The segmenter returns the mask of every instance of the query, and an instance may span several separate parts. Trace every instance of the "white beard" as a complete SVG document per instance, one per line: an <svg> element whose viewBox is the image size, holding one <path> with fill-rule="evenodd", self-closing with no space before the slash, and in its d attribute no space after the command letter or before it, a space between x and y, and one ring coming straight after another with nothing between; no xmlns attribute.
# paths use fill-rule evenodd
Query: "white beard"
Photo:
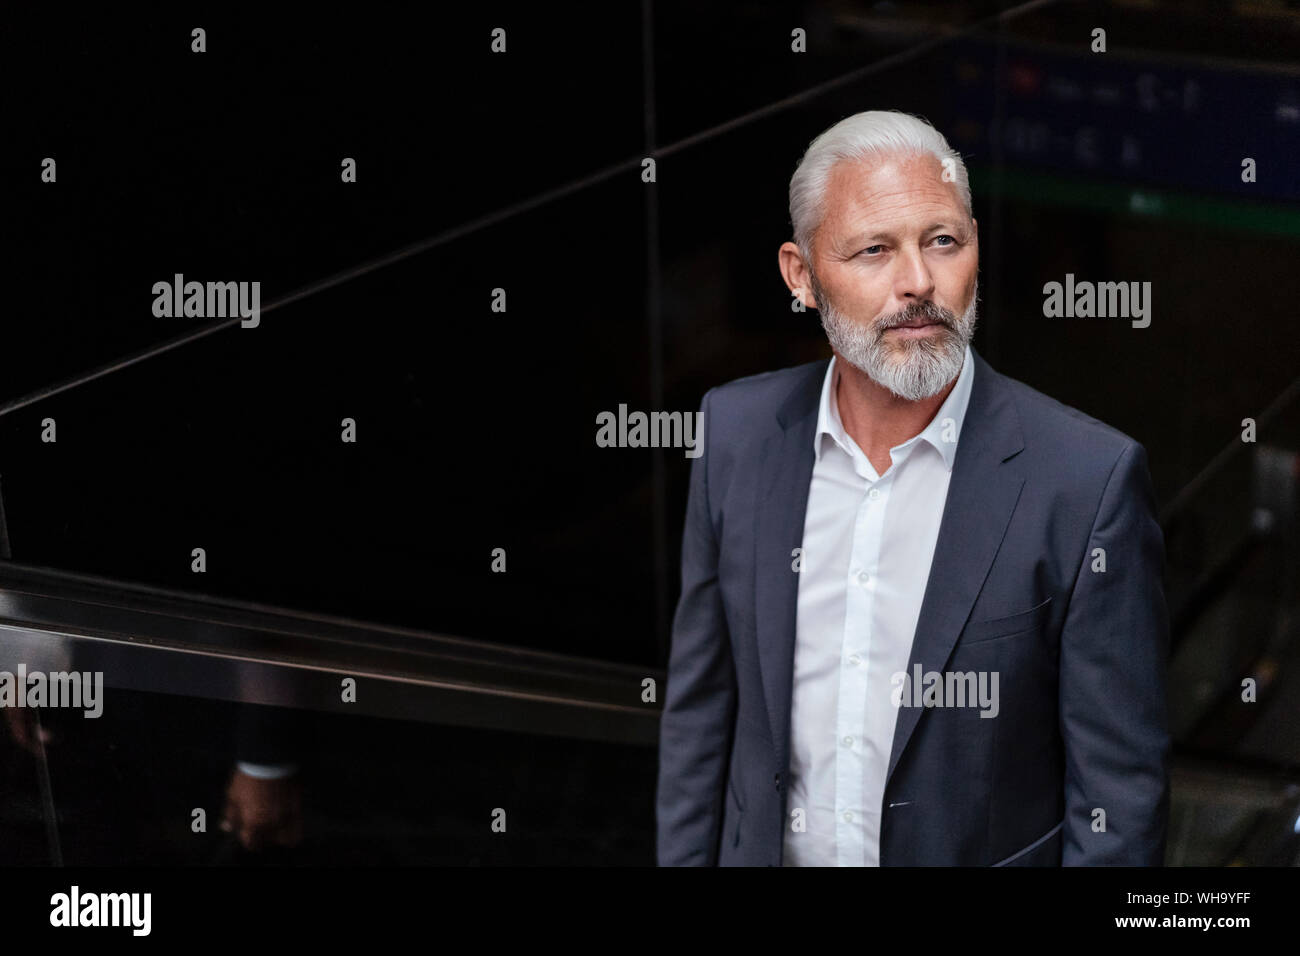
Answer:
<svg viewBox="0 0 1300 956"><path fill-rule="evenodd" d="M973 290L969 306L959 320L950 311L931 304L884 316L869 325L856 324L832 305L814 276L811 283L818 303L822 324L832 346L839 355L878 384L905 400L916 401L936 395L960 373L966 350L977 322L978 280ZM886 341L885 330L920 315L940 319L948 325L939 332L923 338Z"/></svg>

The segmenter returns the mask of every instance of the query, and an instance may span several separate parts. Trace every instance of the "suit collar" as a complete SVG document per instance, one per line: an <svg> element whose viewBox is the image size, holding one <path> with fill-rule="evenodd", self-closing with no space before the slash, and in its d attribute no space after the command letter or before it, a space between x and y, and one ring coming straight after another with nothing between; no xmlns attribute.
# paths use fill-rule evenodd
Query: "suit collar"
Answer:
<svg viewBox="0 0 1300 956"><path fill-rule="evenodd" d="M1006 377L995 371L973 346L967 345L967 357L971 360L968 381L962 382L968 371L965 364L955 387L934 421L940 421L960 403L962 407L958 431L963 433L966 419L972 416L983 419L995 416L1000 450L1004 458L1014 454L1023 448L1023 437L1018 416L1008 389ZM818 426L824 390L834 358L826 358L807 364L805 370L779 404L776 413L777 424L784 430L811 426L815 430ZM979 428L986 436L989 429Z"/></svg>
<svg viewBox="0 0 1300 956"><path fill-rule="evenodd" d="M954 385L930 421L921 432L891 449L891 457L896 461L900 460L900 453L916 444L927 443L939 453L947 470L951 472L964 418L968 409L974 374L974 361L971 348L967 345L961 368ZM843 425L835 398L838 379L843 369L838 357L832 357L825 372L818 403L817 420L814 432L813 447L814 461L819 460L824 446L823 436L828 436L850 454L850 439Z"/></svg>

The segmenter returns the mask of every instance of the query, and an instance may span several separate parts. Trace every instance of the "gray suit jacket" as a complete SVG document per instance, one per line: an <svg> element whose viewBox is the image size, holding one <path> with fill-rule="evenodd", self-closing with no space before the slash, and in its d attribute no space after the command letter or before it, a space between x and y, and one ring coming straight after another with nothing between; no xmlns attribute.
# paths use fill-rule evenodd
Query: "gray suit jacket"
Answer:
<svg viewBox="0 0 1300 956"><path fill-rule="evenodd" d="M880 836L881 865L1161 865L1168 808L1166 680L1168 617L1163 591L1164 550L1144 446L1112 428L997 372L975 352L975 376L908 667L932 671L998 671L1000 713L983 719L976 708L900 707L888 768ZM656 799L657 851L659 865L779 865L791 810L786 799L798 576L791 555L801 542L813 460L813 440L820 390L829 359L732 381L709 391L702 400L704 453L692 465L682 552L681 597L676 609L663 714Z"/></svg>

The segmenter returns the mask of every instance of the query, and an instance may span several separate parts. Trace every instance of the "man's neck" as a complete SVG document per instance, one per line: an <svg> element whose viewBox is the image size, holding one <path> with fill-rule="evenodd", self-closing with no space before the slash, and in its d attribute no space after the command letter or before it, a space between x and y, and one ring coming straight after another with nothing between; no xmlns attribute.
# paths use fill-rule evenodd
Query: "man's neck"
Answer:
<svg viewBox="0 0 1300 956"><path fill-rule="evenodd" d="M879 475L883 475L892 464L890 449L919 434L930 423L956 383L958 375L934 396L916 401L900 398L836 354L836 372L832 398L837 404L841 421L846 431L864 453Z"/></svg>

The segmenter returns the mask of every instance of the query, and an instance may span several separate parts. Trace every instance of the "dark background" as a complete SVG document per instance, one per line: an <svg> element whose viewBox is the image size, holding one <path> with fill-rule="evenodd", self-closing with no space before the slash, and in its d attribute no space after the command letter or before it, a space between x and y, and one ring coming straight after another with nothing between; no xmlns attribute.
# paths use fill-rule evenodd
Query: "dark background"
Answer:
<svg viewBox="0 0 1300 956"><path fill-rule="evenodd" d="M811 138L858 110L895 108L927 116L966 158L981 235L981 319L974 343L995 367L1122 430L1145 444L1167 528L1170 603L1179 625L1171 700L1183 755L1277 782L1297 774L1294 483L1264 501L1253 447L1198 475L1269 407L1258 437L1294 475L1300 413L1285 393L1300 370L1300 4L1211 2L953 3L504 5L236 16L220 6L179 8L157 15L8 10L0 45L5 110L4 209L10 236L0 406L197 328L197 319L152 317L154 281L262 281L262 305L368 262L376 267L266 313L258 329L231 327L0 415L0 480L13 560L129 581L653 668L665 665L689 459L678 450L597 448L595 415L619 408L693 411L711 385L829 354L815 313L794 313L775 261L789 233L787 181ZM1152 282L1153 322L1042 317L1044 282L1078 280ZM1266 658L1280 678L1265 718L1224 716L1238 681ZM644 751L626 803L644 863L654 753ZM1258 547L1219 565L1262 506L1279 518ZM1208 861L1224 860L1245 840L1229 824ZM160 695L150 707L179 715L207 705ZM339 442L341 418L357 419L358 443ZM506 27L508 53L490 53L490 30ZM807 29L809 53L790 53L792 28ZM1107 29L1108 53L1088 52L1094 27ZM357 159L358 183L340 182L342 157ZM40 161L57 159L58 184L40 182ZM192 27L207 29L207 53L190 53ZM207 573L191 573L191 548L207 549ZM57 420L58 443L39 441L44 417ZM657 183L641 182L644 156L657 157ZM495 547L507 549L508 573L490 572ZM1244 156L1257 160L1258 182L1241 183ZM506 289L508 312L491 312L492 289ZM1204 849L1212 839L1194 826L1187 845Z"/></svg>

